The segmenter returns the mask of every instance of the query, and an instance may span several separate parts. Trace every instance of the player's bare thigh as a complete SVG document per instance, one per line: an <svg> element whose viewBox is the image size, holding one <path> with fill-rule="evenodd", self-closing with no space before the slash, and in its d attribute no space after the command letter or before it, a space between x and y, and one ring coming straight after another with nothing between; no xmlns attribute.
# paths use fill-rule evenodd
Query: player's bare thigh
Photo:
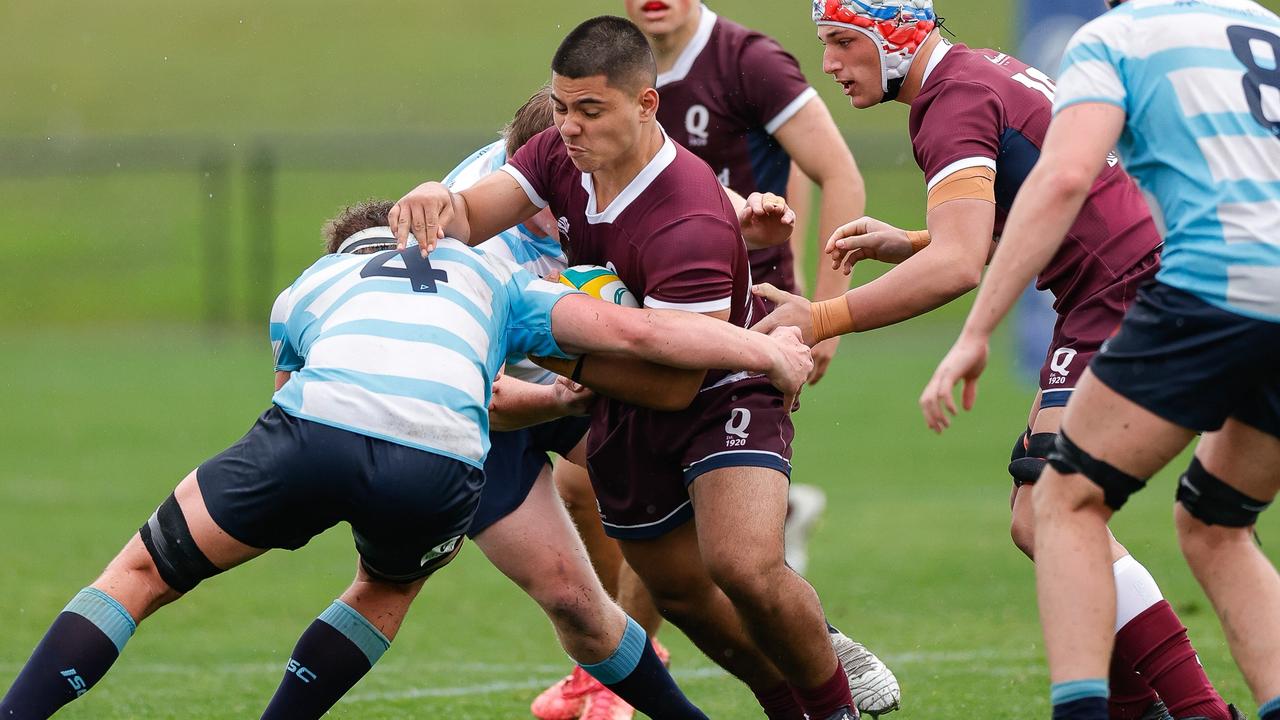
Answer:
<svg viewBox="0 0 1280 720"><path fill-rule="evenodd" d="M140 621L162 606L180 597L179 593L170 588L160 576L154 562L139 536L135 534L92 586L110 595L124 606L136 621ZM217 525L209 514L193 470L173 491L193 539L201 552L218 568L226 570L262 554L265 550L248 546L234 539Z"/></svg>
<svg viewBox="0 0 1280 720"><path fill-rule="evenodd" d="M1195 432L1165 420L1112 390L1094 376L1091 371L1085 371L1061 420L1061 429L1072 441L1095 459L1105 462L1130 475L1145 480L1169 463L1195 437Z"/></svg>
<svg viewBox="0 0 1280 720"><path fill-rule="evenodd" d="M729 467L710 471L698 477L689 487L697 525L699 546L705 562L712 568L728 565L739 568L781 568L784 564L784 522L786 517L788 482L786 476L774 469L759 467Z"/></svg>

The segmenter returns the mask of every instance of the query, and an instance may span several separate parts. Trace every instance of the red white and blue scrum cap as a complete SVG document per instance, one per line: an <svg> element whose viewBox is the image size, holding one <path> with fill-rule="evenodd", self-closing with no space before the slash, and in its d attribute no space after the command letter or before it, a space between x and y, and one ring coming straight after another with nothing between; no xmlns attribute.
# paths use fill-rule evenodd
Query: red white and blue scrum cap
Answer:
<svg viewBox="0 0 1280 720"><path fill-rule="evenodd" d="M901 81L906 75L917 51L938 24L932 0L813 0L813 21L820 26L837 26L857 31L869 37L876 45L880 53L882 74L882 89L889 94L892 81Z"/></svg>

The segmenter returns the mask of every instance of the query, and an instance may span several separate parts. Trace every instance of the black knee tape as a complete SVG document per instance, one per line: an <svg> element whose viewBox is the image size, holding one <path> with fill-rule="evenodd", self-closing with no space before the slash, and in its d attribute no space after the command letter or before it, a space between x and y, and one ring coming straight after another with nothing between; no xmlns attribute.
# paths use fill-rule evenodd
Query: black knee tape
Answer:
<svg viewBox="0 0 1280 720"><path fill-rule="evenodd" d="M159 507L139 531L142 541L153 560L162 579L175 590L182 593L189 592L203 580L222 572L198 548L191 534L185 518L175 497L172 493Z"/></svg>
<svg viewBox="0 0 1280 720"><path fill-rule="evenodd" d="M1105 503L1114 511L1119 510L1132 494L1145 487L1145 481L1128 474L1103 461L1095 459L1078 446L1064 433L1059 433L1056 438L1053 449L1048 455L1047 462L1057 471L1064 474L1082 474L1103 490Z"/></svg>
<svg viewBox="0 0 1280 720"><path fill-rule="evenodd" d="M1008 470L1016 486L1036 483L1047 462L1046 458L1053 448L1057 433L1036 433L1031 435L1029 431L1020 436L1012 454Z"/></svg>
<svg viewBox="0 0 1280 720"><path fill-rule="evenodd" d="M1228 527L1248 527L1255 524L1260 513L1271 504L1250 497L1231 487L1205 469L1198 459L1193 457L1189 468L1180 478L1175 498L1192 516L1209 525L1220 525Z"/></svg>

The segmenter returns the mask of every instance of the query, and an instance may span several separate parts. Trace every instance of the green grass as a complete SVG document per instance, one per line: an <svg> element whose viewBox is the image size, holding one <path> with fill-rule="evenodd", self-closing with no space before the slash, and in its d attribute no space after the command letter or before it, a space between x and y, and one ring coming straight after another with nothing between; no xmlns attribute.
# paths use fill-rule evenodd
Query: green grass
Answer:
<svg viewBox="0 0 1280 720"><path fill-rule="evenodd" d="M914 406L915 395L955 330L950 321L925 320L897 329L846 339L830 380L806 392L796 447L796 480L822 485L830 496L829 513L813 544L811 576L832 619L892 663L905 689L901 720L966 717L1021 718L1046 714L1046 682L1030 567L1007 537L1007 448L1023 423L1030 392L997 363L984 381L979 408L941 439L926 432ZM65 600L90 581L188 469L236 439L268 401L271 376L265 340L256 334L204 334L185 325L6 332L0 363L4 457L0 478L0 614L7 622L0 653L0 687L8 683ZM64 713L67 718L240 718L260 711L279 679L281 667L302 628L344 588L354 569L349 532L339 527L296 553L276 552L216 579L144 624L107 680ZM458 561L429 583L392 650L331 716L341 718L445 717L458 718L524 717L531 693L566 670L564 657L537 608L469 546ZM1251 706L1210 609L1177 554L1170 521L1171 477L1167 472L1126 508L1114 524L1118 536L1152 570L1188 625L1208 671L1228 698ZM679 633L669 628L664 634L685 689L715 718L756 717L753 700L739 684L716 673ZM1260 534L1273 538L1280 525L1267 515Z"/></svg>

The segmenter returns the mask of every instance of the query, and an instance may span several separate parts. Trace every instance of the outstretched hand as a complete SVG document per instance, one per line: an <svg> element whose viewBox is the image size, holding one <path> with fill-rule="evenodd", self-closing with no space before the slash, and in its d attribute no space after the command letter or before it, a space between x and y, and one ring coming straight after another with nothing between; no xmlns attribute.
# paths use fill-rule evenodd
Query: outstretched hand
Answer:
<svg viewBox="0 0 1280 720"><path fill-rule="evenodd" d="M985 368L989 352L988 338L975 338L962 334L941 362L920 396L919 403L928 427L939 434L950 426L950 416L955 416L958 412L953 396L953 387L963 381L962 406L967 411L972 409L976 401L978 379Z"/></svg>
<svg viewBox="0 0 1280 720"><path fill-rule="evenodd" d="M865 216L836 228L824 247L824 253L831 256L831 269L840 269L846 276L851 273L854 265L859 261L869 259L896 264L905 260L915 253L906 231L870 217Z"/></svg>

